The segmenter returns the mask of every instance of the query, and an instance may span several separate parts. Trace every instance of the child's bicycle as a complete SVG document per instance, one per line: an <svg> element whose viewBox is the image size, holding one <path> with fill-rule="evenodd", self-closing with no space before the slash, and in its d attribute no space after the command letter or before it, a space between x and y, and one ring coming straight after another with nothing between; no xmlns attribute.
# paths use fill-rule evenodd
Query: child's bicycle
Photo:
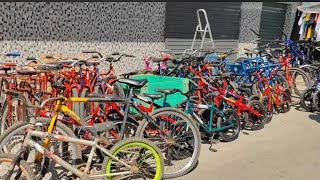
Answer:
<svg viewBox="0 0 320 180"><path fill-rule="evenodd" d="M278 83L276 83L275 87L272 87L269 83L269 81L277 71L277 69L274 69L267 78L263 77L262 78L261 72L255 72L256 77L262 82L264 83L264 90L262 93L262 97L261 101L267 108L267 114L266 123L267 123L271 122L272 116L273 118L274 108L275 108L277 112L287 112L290 110L291 106L291 91L287 88L282 89Z"/></svg>

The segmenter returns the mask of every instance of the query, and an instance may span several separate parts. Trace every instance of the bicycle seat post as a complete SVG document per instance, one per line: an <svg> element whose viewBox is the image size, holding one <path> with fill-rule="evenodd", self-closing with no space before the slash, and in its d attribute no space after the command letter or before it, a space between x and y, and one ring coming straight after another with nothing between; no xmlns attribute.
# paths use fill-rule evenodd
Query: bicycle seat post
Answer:
<svg viewBox="0 0 320 180"><path fill-rule="evenodd" d="M127 102L125 107L124 114L123 122L121 126L119 139L122 140L123 138L125 127L128 115L129 108L130 106L130 102ZM129 92L127 97L130 101L132 99L133 95L133 93L134 87L130 87Z"/></svg>

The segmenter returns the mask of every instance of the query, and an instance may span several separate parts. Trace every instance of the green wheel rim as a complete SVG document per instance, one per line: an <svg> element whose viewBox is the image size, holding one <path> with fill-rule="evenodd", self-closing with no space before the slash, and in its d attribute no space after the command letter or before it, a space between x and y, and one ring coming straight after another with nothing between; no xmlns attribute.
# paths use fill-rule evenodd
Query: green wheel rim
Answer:
<svg viewBox="0 0 320 180"><path fill-rule="evenodd" d="M125 144L117 149L113 154L113 156L116 156L119 152L128 147L133 146L137 147L138 146L143 147L149 150L155 159L156 163L156 173L154 179L156 180L160 179L160 176L163 170L162 171L162 166L160 158L160 156L154 148L145 143L141 142L131 142L133 143L129 143ZM111 164L113 160L114 159L110 158L107 163L106 171L107 177L108 180L111 180L112 178L111 176L107 176L111 174Z"/></svg>

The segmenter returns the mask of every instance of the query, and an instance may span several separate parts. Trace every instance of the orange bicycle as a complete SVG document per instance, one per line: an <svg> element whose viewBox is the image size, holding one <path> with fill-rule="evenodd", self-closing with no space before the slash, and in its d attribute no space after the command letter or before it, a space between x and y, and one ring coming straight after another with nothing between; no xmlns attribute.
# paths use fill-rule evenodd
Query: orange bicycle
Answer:
<svg viewBox="0 0 320 180"><path fill-rule="evenodd" d="M261 101L267 108L267 112L266 123L270 123L273 116L274 108L279 114L279 112L284 113L289 111L291 107L291 92L288 88L282 89L279 83L276 83L275 87L273 87L268 83L276 73L278 69L276 68L271 72L269 77L262 77L261 72L255 72L255 74L259 80L264 83L265 88L263 93L262 91L262 97Z"/></svg>

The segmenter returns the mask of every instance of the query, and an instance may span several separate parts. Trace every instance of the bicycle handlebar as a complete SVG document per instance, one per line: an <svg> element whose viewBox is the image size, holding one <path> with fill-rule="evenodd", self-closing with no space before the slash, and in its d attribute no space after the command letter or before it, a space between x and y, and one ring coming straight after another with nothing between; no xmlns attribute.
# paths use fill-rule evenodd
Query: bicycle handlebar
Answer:
<svg viewBox="0 0 320 180"><path fill-rule="evenodd" d="M251 28L250 30L256 35L259 36L259 34Z"/></svg>
<svg viewBox="0 0 320 180"><path fill-rule="evenodd" d="M100 58L103 58L102 54L96 51L92 50L83 50L82 53L94 53L98 54Z"/></svg>
<svg viewBox="0 0 320 180"><path fill-rule="evenodd" d="M40 106L35 106L30 104L29 102L23 94L16 91L8 90L4 90L5 95L6 94L9 94L19 97L26 106L26 108L41 109L45 106L44 105L48 103L48 102L60 100L65 101L67 98L61 96L57 97L49 98L43 101Z"/></svg>

